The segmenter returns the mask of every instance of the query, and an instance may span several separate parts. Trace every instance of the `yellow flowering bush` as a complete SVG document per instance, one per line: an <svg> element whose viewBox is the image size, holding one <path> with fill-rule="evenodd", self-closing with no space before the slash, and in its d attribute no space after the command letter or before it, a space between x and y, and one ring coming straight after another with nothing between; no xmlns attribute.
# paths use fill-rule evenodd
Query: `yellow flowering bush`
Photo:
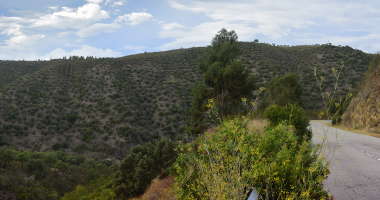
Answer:
<svg viewBox="0 0 380 200"><path fill-rule="evenodd" d="M235 118L229 121L225 121L218 126L217 132L212 134L206 133L192 143L178 145L179 156L176 161L171 167L171 173L176 176L174 191L177 199L245 199L252 189L256 189L261 199L328 199L328 193L324 191L322 183L329 173L328 164L324 165L323 157L317 154L318 147L313 150L309 142L305 142L299 145L293 127L286 121L275 127L267 128L265 136L260 136L247 128L248 118L242 119Z"/></svg>

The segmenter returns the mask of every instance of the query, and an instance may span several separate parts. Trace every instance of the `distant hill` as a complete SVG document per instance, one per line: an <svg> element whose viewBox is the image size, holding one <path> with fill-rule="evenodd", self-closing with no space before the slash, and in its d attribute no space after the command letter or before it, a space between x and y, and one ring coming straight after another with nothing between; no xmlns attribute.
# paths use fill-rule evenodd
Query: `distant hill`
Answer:
<svg viewBox="0 0 380 200"><path fill-rule="evenodd" d="M28 61L1 61L0 59L0 88L24 76L31 73L36 72L42 68L58 64L64 62L68 62L63 60L41 61L32 61L34 62Z"/></svg>
<svg viewBox="0 0 380 200"><path fill-rule="evenodd" d="M106 58L86 60L68 60L60 59L49 61L0 61L0 122L2 122L3 142L22 149L33 148L38 150L51 149L58 150L65 149L69 152L102 158L110 157L122 159L132 146L164 137L180 140L185 130L185 125L189 122L193 83L202 80L200 71L196 69L197 59L205 51L204 47L188 48L161 52L145 53L117 58ZM238 58L244 61L258 78L258 86L264 86L275 75L282 76L289 72L297 73L304 90L305 109L317 109L321 107L320 98L315 81L312 68L318 66L318 76L325 76L326 91L331 91L333 84L332 67L338 68L342 60L345 64L339 84L338 94L344 94L349 84L357 85L373 56L351 48L326 45L299 46L289 47L250 42L238 42L241 51Z"/></svg>

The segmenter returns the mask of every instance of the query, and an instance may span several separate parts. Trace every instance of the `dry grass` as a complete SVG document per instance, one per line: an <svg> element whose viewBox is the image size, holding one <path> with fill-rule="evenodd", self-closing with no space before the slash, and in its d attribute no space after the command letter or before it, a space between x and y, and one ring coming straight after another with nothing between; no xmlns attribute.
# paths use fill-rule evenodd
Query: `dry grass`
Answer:
<svg viewBox="0 0 380 200"><path fill-rule="evenodd" d="M262 136L265 134L264 129L265 131L265 126L269 124L269 122L265 119L253 119L249 121L248 128L250 130L252 130L256 132Z"/></svg>
<svg viewBox="0 0 380 200"><path fill-rule="evenodd" d="M256 118L251 120L250 120L248 124L248 129L257 133L262 136L264 135L265 126L269 124L269 122L265 119ZM211 134L213 134L218 131L217 128L218 127L212 127L205 131Z"/></svg>
<svg viewBox="0 0 380 200"><path fill-rule="evenodd" d="M175 200L174 194L170 193L173 187L175 182L174 177L167 177L167 178L161 180L157 179L154 179L152 183L146 191L142 196L129 199L130 200Z"/></svg>

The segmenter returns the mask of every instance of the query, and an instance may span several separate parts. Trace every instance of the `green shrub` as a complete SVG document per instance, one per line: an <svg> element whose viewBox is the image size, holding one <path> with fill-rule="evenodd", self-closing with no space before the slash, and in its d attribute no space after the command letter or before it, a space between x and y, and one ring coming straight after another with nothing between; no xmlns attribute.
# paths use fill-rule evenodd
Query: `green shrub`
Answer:
<svg viewBox="0 0 380 200"><path fill-rule="evenodd" d="M33 171L42 171L46 168L45 167L44 163L42 159L33 159L29 160L29 161L27 165L28 170Z"/></svg>
<svg viewBox="0 0 380 200"><path fill-rule="evenodd" d="M332 123L333 125L340 124L342 120L342 119L338 114L336 117L335 115L332 119Z"/></svg>
<svg viewBox="0 0 380 200"><path fill-rule="evenodd" d="M103 140L106 141L109 139L109 134L105 134L103 137Z"/></svg>
<svg viewBox="0 0 380 200"><path fill-rule="evenodd" d="M166 170L174 162L177 157L177 153L173 150L176 148L176 144L168 139L163 140L155 144L149 143L143 146L139 145L132 148L131 153L125 158L123 160L119 166L117 171L114 176L114 180L113 187L115 194L117 198L126 199L143 194L150 184L152 180L158 176L163 178L168 174Z"/></svg>
<svg viewBox="0 0 380 200"><path fill-rule="evenodd" d="M329 173L328 164L324 165L323 157L319 158L316 149L312 149L311 144L306 142L298 144L292 126L286 123L267 129L264 137L252 132L247 126L248 120L242 121L236 119L220 124L217 132L212 134L206 132L204 136L198 137L195 142L177 146L180 152L176 161L170 168L172 175L176 175L174 191L178 199L246 199L248 194L247 188L255 188L260 198L271 199L316 199L329 198L323 187L323 181Z"/></svg>
<svg viewBox="0 0 380 200"><path fill-rule="evenodd" d="M290 104L296 103L301 106L303 105L303 101L301 95L303 90L301 85L298 81L297 75L292 73L288 73L282 77L277 76L277 75L273 77L267 85L265 92L264 97L260 104L258 106L258 110L262 112L269 106L275 104L283 106Z"/></svg>
<svg viewBox="0 0 380 200"><path fill-rule="evenodd" d="M264 117L270 122L269 127L273 127L277 126L280 122L288 120L290 124L294 126L296 130L295 131L297 137L299 137L298 142L301 143L303 139L306 139L306 141L310 141L312 136L312 132L308 127L310 122L309 118L305 115L305 111L300 107L295 104L290 104L286 106L273 105L267 108L264 113Z"/></svg>
<svg viewBox="0 0 380 200"><path fill-rule="evenodd" d="M54 143L54 145L52 147L52 149L56 151L60 149L61 148L61 144L58 142Z"/></svg>

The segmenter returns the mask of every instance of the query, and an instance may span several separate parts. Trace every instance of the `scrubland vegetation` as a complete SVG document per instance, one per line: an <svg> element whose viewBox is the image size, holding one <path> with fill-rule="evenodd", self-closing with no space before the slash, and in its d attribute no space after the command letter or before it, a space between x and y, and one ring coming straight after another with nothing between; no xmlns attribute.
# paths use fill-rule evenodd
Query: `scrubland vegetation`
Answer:
<svg viewBox="0 0 380 200"><path fill-rule="evenodd" d="M364 78L362 82L362 86L363 88L353 100L353 103L348 106L347 110L342 117L342 124L347 127L354 129L363 129L367 132L377 134L378 137L380 137L378 129L380 122L378 118L379 110L379 104L380 86L378 70L380 66L380 55L376 54L369 66L369 69Z"/></svg>
<svg viewBox="0 0 380 200"><path fill-rule="evenodd" d="M378 64L378 57L355 50L347 46L317 45L289 47L255 42L238 42L236 32L223 29L213 39L210 46L203 48L193 48L154 53L146 53L118 58L73 57L47 61L0 61L0 147L0 199L60 199L64 200L107 199L245 199L254 190L261 199L334 199L324 189L322 183L330 171L321 146L311 147L312 132L308 129L310 115L326 116L335 123L351 119L348 115L356 109L348 105L355 97L356 93L349 85L357 85L363 76L377 81L377 75L369 76ZM379 123L372 120L371 124L376 127ZM364 74L369 64L371 70ZM377 90L374 80L372 89Z"/></svg>

